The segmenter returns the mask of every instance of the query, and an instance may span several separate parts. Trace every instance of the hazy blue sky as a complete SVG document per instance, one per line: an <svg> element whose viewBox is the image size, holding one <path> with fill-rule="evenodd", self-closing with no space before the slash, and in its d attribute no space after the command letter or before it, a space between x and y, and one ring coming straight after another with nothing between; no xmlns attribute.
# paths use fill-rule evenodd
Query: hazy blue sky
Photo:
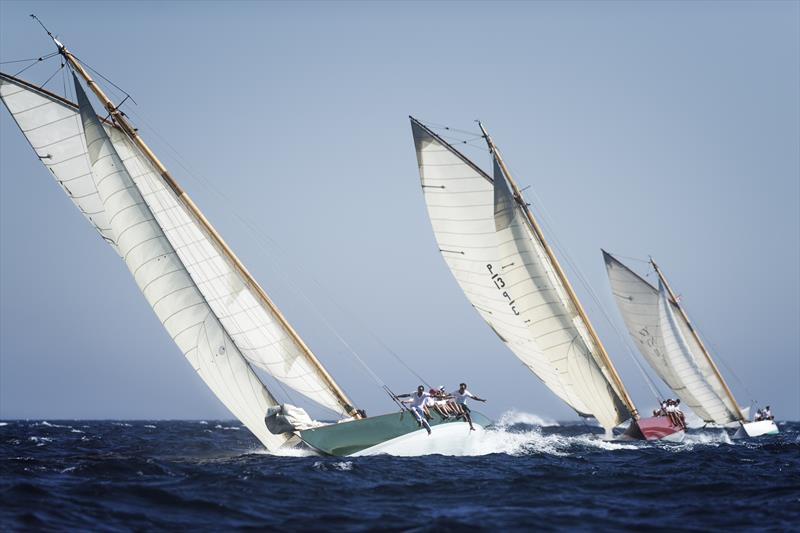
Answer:
<svg viewBox="0 0 800 533"><path fill-rule="evenodd" d="M472 131L476 117L484 120L539 215L544 205L547 234L569 253L620 330L623 324L610 296L600 247L630 257L656 257L715 353L741 403L753 398L770 403L779 418L800 419L800 41L799 2L553 3L223 3L0 2L0 61L33 57L53 50L42 30L26 16L34 11L81 58L134 96L124 109L349 394L373 414L392 407L315 313L317 308L392 388L409 391L417 381L380 348L371 330L432 382L452 386L465 379L473 391L490 399L485 410L494 417L510 407L562 420L574 417L498 340L469 305L438 253L424 206L407 115ZM171 342L117 256L88 225L42 167L6 111L0 111L0 417L111 417L172 418L229 416ZM576 286L636 402L647 412L653 399L622 343L580 283ZM22 75L41 84L56 68L52 61ZM278 246L247 229L237 217L250 221ZM488 168L488 154L468 147L476 162ZM153 129L188 162L188 173ZM315 302L313 309L292 286L299 286ZM340 312L327 295L359 318ZM1 70L14 74L19 65L6 63ZM47 86L61 92L60 76Z"/></svg>

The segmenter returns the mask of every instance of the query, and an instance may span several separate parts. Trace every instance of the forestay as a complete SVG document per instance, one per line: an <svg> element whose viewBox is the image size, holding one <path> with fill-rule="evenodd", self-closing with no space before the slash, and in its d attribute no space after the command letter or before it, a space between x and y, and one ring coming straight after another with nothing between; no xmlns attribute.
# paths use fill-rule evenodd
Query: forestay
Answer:
<svg viewBox="0 0 800 533"><path fill-rule="evenodd" d="M583 416L593 416L608 430L630 416L602 367L585 325L572 304L541 244L531 232L521 208L512 197L502 171L495 161L495 179L490 178L468 159L412 118L412 124L423 192L439 249L454 276L469 300L486 322L515 355L557 395Z"/></svg>
<svg viewBox="0 0 800 533"><path fill-rule="evenodd" d="M658 290L605 251L604 257L613 294L631 336L642 354L657 374L678 396L684 405L688 405L703 421L724 424L739 420L733 405L706 359L686 322L671 301L663 286Z"/></svg>

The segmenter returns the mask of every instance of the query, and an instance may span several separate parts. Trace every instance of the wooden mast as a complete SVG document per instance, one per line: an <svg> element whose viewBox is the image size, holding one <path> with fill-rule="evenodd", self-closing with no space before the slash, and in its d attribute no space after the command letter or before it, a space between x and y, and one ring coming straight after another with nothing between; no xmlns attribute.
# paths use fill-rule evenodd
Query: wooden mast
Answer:
<svg viewBox="0 0 800 533"><path fill-rule="evenodd" d="M540 226L533 215L523 197L521 192L510 173L497 149L488 133L480 121L477 122L485 139L512 188L515 200L525 213L531 228L543 247L576 310L586 326L589 333L598 349L600 357L611 375L613 381L622 397L621 399L629 410L633 419L637 421L640 417L637 409L632 401L596 332L578 299L567 277L553 251L545 239Z"/></svg>
<svg viewBox="0 0 800 533"><path fill-rule="evenodd" d="M700 347L707 361L722 385L735 409L740 421L744 421L745 417L739 405L726 382L694 327L685 311L679 303L677 298L659 267L651 257L650 262L662 283L663 283L669 294L672 303L676 306L687 325L694 338Z"/></svg>
<svg viewBox="0 0 800 533"><path fill-rule="evenodd" d="M207 232L212 240L261 299L263 304L272 312L297 346L306 356L311 365L318 371L323 380L330 388L345 411L356 418L361 418L350 400L327 371L254 278L189 196L170 174L154 153L144 142L133 127L69 50L55 38L53 39L63 57L84 79L90 89L94 92L116 124L120 127L148 159L183 204Z"/></svg>

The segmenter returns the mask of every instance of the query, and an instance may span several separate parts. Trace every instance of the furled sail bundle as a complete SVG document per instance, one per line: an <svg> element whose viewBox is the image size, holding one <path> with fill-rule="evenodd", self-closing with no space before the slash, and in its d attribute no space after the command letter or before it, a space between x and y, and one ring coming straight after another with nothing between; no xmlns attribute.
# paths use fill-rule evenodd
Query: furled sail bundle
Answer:
<svg viewBox="0 0 800 533"><path fill-rule="evenodd" d="M196 207L70 53L58 43L61 52L73 68L84 77L109 110L112 121L100 122L76 77L75 86L79 106L6 74L0 74L0 96L38 156L79 210L126 263L150 305L191 364L224 405L252 431L268 449L275 449L285 442L287 437L269 434L263 421L264 413L277 402L251 367L256 365L281 382L339 415L349 416L355 410L350 401Z"/></svg>
<svg viewBox="0 0 800 533"><path fill-rule="evenodd" d="M472 305L507 347L551 390L582 416L594 416L608 431L637 412L557 262L487 135L493 156L494 176L490 177L465 156L413 117L411 121L424 197L439 249L452 273Z"/></svg>
<svg viewBox="0 0 800 533"><path fill-rule="evenodd" d="M629 332L641 353L661 379L704 421L722 424L744 420L743 416L736 402L685 316L669 293L667 285L659 273L659 287L657 288L631 270L607 252L603 252L613 295Z"/></svg>

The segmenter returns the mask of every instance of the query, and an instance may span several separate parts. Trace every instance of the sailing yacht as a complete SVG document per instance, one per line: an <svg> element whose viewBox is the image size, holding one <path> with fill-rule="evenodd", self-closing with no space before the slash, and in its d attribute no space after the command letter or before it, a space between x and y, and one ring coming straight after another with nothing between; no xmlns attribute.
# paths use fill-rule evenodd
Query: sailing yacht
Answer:
<svg viewBox="0 0 800 533"><path fill-rule="evenodd" d="M113 103L82 62L48 31L66 65L71 69L77 102L73 102L16 77L0 73L0 97L38 157L61 188L110 247L121 257L157 317L199 376L223 404L270 451L303 443L322 453L336 455L380 453L458 453L473 435L467 424L433 416L431 437L419 427L410 413L402 411L366 419L196 205L143 140L119 106ZM337 423L292 425L283 408L257 372L265 372L278 382L337 415ZM271 417L283 416L283 430L269 431L264 416L269 412ZM80 81L90 89L102 105L104 118L97 115ZM480 430L491 423L487 418L475 412L472 423Z"/></svg>
<svg viewBox="0 0 800 533"><path fill-rule="evenodd" d="M703 342L658 265L651 258L650 263L658 278L658 289L607 252L602 250L613 295L628 330L643 357L669 388L705 422L724 426L733 424L738 428L735 437L753 437L780 432L773 420L752 421L748 420Z"/></svg>
<svg viewBox="0 0 800 533"><path fill-rule="evenodd" d="M632 422L624 434L625 438L653 440L661 439L678 440L683 439L683 428L673 426L666 417L641 418L634 404L549 244L493 141L480 123L481 131L492 157L493 175L489 176L475 163L419 120L410 117L423 195L440 253L469 301L496 335L549 389L583 417L595 417L610 438L614 428L630 418Z"/></svg>

